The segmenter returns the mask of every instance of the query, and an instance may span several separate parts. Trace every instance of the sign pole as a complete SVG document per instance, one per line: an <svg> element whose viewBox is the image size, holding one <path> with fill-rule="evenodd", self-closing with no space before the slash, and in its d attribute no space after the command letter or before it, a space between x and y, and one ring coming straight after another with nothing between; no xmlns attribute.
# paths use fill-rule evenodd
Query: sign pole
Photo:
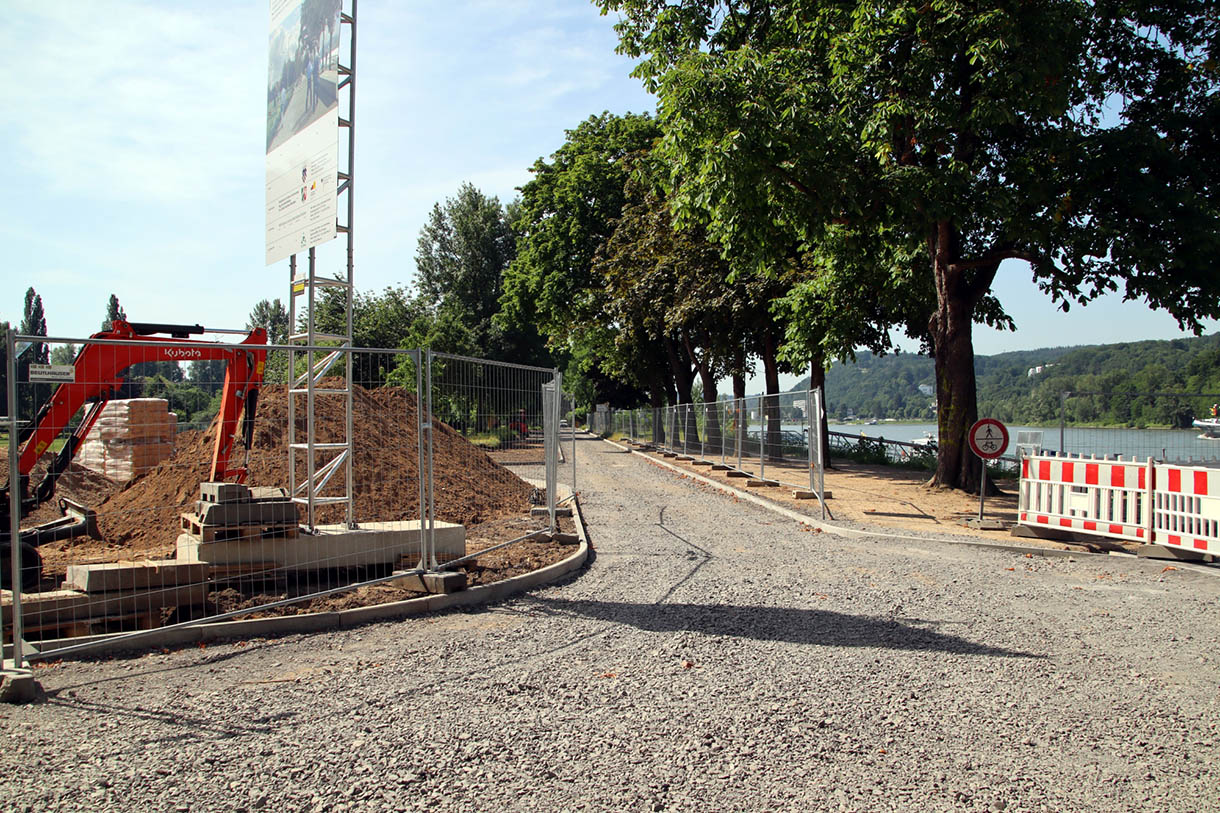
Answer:
<svg viewBox="0 0 1220 813"><path fill-rule="evenodd" d="M1001 527L1002 523L995 522L990 526L984 524L984 512L987 481L986 460L999 458L1007 448L1009 441L1008 429L999 421L989 418L983 418L973 423L968 433L969 448L979 457L981 468L978 520L967 521L980 528Z"/></svg>
<svg viewBox="0 0 1220 813"><path fill-rule="evenodd" d="M979 511L978 520L982 522L984 515L984 503L986 487L986 459L980 456L981 471L980 497L979 504Z"/></svg>

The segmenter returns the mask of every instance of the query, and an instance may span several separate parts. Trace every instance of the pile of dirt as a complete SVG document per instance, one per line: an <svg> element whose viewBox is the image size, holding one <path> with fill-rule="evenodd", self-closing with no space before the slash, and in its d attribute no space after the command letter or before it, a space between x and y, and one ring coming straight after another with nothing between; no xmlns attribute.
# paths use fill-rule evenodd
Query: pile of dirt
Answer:
<svg viewBox="0 0 1220 813"><path fill-rule="evenodd" d="M354 492L356 517L362 521L393 521L419 518L419 461L415 394L400 388L356 389L353 394ZM215 435L215 425L206 432L184 431L177 436L173 457L115 491L109 480L105 501L89 500L84 503L97 509L101 538L134 552L171 551L178 532L180 513L191 510L199 495L199 484L208 479ZM532 488L447 426L437 422L434 429L433 465L436 518L468 525L527 510ZM247 485L287 487L289 398L284 387L267 387L261 391L248 470ZM345 411L340 397L318 395L315 404L315 442L323 443L341 440ZM303 398L297 398L301 404L294 415L298 441L305 438ZM321 514L318 522L339 521L338 508L330 507L331 515ZM239 442L231 466L240 462L244 452ZM298 465L298 483L304 479L303 465Z"/></svg>

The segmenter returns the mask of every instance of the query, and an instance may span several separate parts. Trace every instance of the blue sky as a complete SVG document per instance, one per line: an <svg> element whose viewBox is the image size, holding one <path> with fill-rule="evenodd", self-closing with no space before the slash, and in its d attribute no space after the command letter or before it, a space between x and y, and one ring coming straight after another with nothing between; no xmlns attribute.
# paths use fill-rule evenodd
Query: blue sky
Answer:
<svg viewBox="0 0 1220 813"><path fill-rule="evenodd" d="M5 201L0 233L7 248L0 319L20 321L24 291L32 284L44 299L50 336L78 337L98 330L109 294L116 293L131 319L241 329L253 304L262 299L288 298L288 262L263 265L263 161L268 11L265 2L58 1L11 8L6 21L11 70L0 115L3 128ZM432 204L452 195L466 181L506 202L529 177L528 166L561 145L565 131L592 114L652 111L654 102L629 75L631 61L616 55L613 22L583 0L364 2L359 7L357 113L355 283L364 292L412 282L417 237ZM1055 310L1018 263L1002 268L996 291L1019 325L1016 333L976 330L977 353L1046 347L1180 336L1171 317L1113 297L1064 315ZM319 250L322 273L343 263L341 239Z"/></svg>

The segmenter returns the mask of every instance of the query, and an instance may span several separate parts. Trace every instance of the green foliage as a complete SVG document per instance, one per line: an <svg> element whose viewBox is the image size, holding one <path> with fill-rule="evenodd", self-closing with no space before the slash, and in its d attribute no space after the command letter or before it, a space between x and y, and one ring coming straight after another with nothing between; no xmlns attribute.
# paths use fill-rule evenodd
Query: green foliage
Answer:
<svg viewBox="0 0 1220 813"><path fill-rule="evenodd" d="M53 346L50 353L50 363L56 365L70 365L74 363L78 350L77 346L72 343Z"/></svg>
<svg viewBox="0 0 1220 813"><path fill-rule="evenodd" d="M573 346L594 347L615 341L613 336L589 328L597 322L603 305L602 288L591 271L596 254L610 237L626 200L624 186L628 177L628 159L647 150L660 133L655 122L649 116L604 114L590 118L568 132L565 142L548 161L540 158L532 168L535 177L523 187L517 223L517 254L504 277L503 308L497 319L504 325L535 324L553 349L566 352ZM585 360L597 362L586 352Z"/></svg>
<svg viewBox="0 0 1220 813"><path fill-rule="evenodd" d="M268 343L274 345L282 345L288 342L290 326L288 312L279 298L272 300L263 299L254 305L246 323L246 329L251 331L261 327L266 331ZM282 384L287 382L287 351L268 351L264 373L264 382L274 384Z"/></svg>
<svg viewBox="0 0 1220 813"><path fill-rule="evenodd" d="M34 288L30 286L25 293L23 317L18 333L30 336L47 336L47 331L45 313L41 296L37 294ZM28 420L32 418L39 408L50 396L53 388L47 383L19 383L18 394L19 415ZM29 382L29 368L31 364L46 364L49 360L49 348L46 343L35 341L17 358L17 382Z"/></svg>
<svg viewBox="0 0 1220 813"><path fill-rule="evenodd" d="M108 300L105 318L100 329L104 331L111 330L113 321L117 319L122 320L126 320L126 315L116 295L112 293Z"/></svg>
<svg viewBox="0 0 1220 813"><path fill-rule="evenodd" d="M415 336L431 336L431 341L421 340L414 346L429 346L438 351L457 353L516 363L543 365L550 363L541 339L532 323L494 318L500 312L504 273L516 255L514 224L520 217L519 206L502 207L496 198L486 196L467 182L460 187L456 196L434 205L428 221L420 232L416 257L417 272L417 298L423 310L422 322L413 329Z"/></svg>
<svg viewBox="0 0 1220 813"><path fill-rule="evenodd" d="M1216 396L1191 396L1196 393L1220 393L1220 333L1197 338L1011 352L992 356L975 356L979 414L1020 425L1058 425L1061 413L1061 392L1074 393L1064 402L1066 423L1111 426L1189 426L1192 419L1206 415ZM930 420L933 397L918 390L935 385L934 361L924 355L902 354L880 357L861 352L854 364L834 364L826 374L827 411L833 418L846 416ZM1153 393L1182 393L1181 398ZM807 382L801 381L794 389L803 390Z"/></svg>
<svg viewBox="0 0 1220 813"><path fill-rule="evenodd" d="M816 257L814 279L872 281L862 288L877 297L879 326L904 323L935 352L941 404L940 483L970 485L963 434L976 414L970 322L1011 325L989 289L1002 260L1028 261L1040 285L1065 306L1117 289L1167 310L1188 328L1220 313L1219 281L1210 269L1220 245L1220 219L1215 198L1219 77L1213 55L1217 18L1206 4L1152 0L1119 4L1048 0L977 5L951 0L874 3L754 3L694 0L671 6L649 0L600 0L601 9L620 13L621 51L641 59L635 73L660 96L663 157L671 162L675 202L688 217L709 219L711 232L736 255L774 268L777 251ZM788 341L851 350L863 310L842 321L818 306L827 293L812 289L786 302L790 324L808 314L811 328ZM909 278L936 291L935 307L921 323L895 296L895 281ZM851 244L888 260L861 263Z"/></svg>

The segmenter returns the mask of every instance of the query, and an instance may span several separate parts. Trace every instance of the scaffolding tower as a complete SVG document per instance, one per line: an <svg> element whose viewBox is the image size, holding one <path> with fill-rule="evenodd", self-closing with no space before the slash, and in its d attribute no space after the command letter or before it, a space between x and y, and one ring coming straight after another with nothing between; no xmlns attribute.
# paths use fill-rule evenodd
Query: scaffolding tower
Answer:
<svg viewBox="0 0 1220 813"><path fill-rule="evenodd" d="M338 170L336 193L346 203L346 222L337 222L335 230L346 238L346 263L343 271L329 276L318 274L316 249L310 246L305 273L298 273L297 256L290 257L288 381L289 484L292 501L305 507L305 526L311 531L318 525L318 509L323 506L344 506L346 528L356 528L353 498L353 359L350 351L353 346L353 196L356 90L356 0L349 0L351 12L340 14L340 23L349 27L347 61L338 65L340 99L346 90L347 116L340 105L339 128L346 128L346 163ZM344 333L324 333L315 328L318 299L326 289L335 290L344 307ZM345 418L339 436L318 442L315 429L315 417L320 403L341 402ZM302 329L298 331L298 297L305 300ZM303 372L297 373L297 358L304 356ZM298 427L297 416L304 412L304 427ZM330 373L341 363L342 375Z"/></svg>

